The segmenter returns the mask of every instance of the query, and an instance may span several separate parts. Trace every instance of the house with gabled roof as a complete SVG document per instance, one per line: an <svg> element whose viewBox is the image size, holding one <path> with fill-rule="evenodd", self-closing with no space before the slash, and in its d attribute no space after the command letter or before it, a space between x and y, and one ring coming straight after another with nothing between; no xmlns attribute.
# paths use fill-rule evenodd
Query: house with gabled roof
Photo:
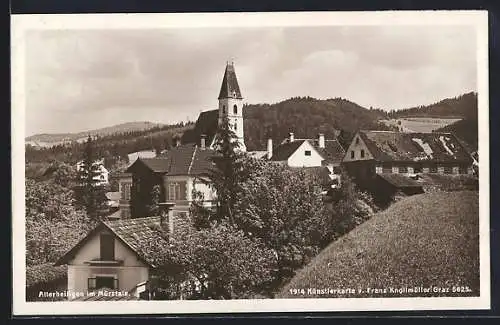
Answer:
<svg viewBox="0 0 500 325"><path fill-rule="evenodd" d="M471 155L456 137L450 133L407 133L388 131L361 130L357 132L346 151L342 164L357 184L362 188L370 189L375 191L387 186L395 191L399 190L408 191L409 194L421 192L427 181L435 185L442 179L446 183L461 179L453 176L468 175L472 177L473 171L472 167L473 159ZM426 177L425 174L433 174L446 175L450 177Z"/></svg>
<svg viewBox="0 0 500 325"><path fill-rule="evenodd" d="M155 267L154 261L140 250L141 241L148 239L153 239L160 245L168 245L167 241L162 238L155 229L162 226L161 216L155 217L107 221L103 221L91 231L56 262L54 266L67 265L67 288L68 292L85 296L97 294L93 291L105 289L120 292L120 296L131 295L140 295L141 289L145 290L143 284L149 280L150 274L150 269Z"/></svg>
<svg viewBox="0 0 500 325"><path fill-rule="evenodd" d="M340 185L340 165L345 154L344 150L337 139L325 139L324 134L320 133L316 139L304 138L295 138L294 133L290 133L288 138L282 141L278 146L274 147L272 139L268 139L267 154L266 158L271 162L281 163L290 167L313 168L317 168L322 169L321 174L327 173L334 186Z"/></svg>
<svg viewBox="0 0 500 325"><path fill-rule="evenodd" d="M148 206L153 203L152 191L156 185L159 190L159 202L171 202L175 203L175 214L182 215L187 217L190 206L193 200L193 191L200 192L203 196L205 206L211 206L215 193L205 182L207 174L209 174L214 166L211 158L217 153L212 149L191 144L188 144L175 147L167 151L162 157L152 158L138 158L125 172L132 174L131 203L131 213L132 217L144 217L149 216L149 210Z"/></svg>

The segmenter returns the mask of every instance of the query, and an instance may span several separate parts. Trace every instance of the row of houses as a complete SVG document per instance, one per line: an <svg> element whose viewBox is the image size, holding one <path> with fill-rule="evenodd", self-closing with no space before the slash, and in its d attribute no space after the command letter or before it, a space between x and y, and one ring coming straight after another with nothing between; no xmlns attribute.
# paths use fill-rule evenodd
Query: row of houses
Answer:
<svg viewBox="0 0 500 325"><path fill-rule="evenodd" d="M218 109L202 112L193 129L183 135L178 145L157 157L138 157L123 174L118 175L120 197L119 201L120 213L118 220L104 221L66 254L57 261L56 265L68 265L68 291L90 291L104 288L126 292L139 297L146 289L154 263L137 248L142 238L157 236L152 229L164 226L170 233L175 232L177 223L187 219L193 190L203 193L205 205L209 206L213 203L216 193L200 179L214 166L210 158L217 154L214 148L218 127L223 119L228 119L240 145L240 150L246 151L243 123L243 101L233 64L227 63L218 99ZM247 152L251 157L285 165L291 168L305 168L320 171L325 177L329 187L341 185L340 172L342 166L361 187L374 190L385 186L406 189L408 193L417 193L417 185L427 179L426 175L456 176L472 174L473 159L454 135L446 133L404 133L380 131L359 131L347 148L342 147L335 135L327 139L323 133L314 138L301 138L292 133L285 139L268 139L266 150ZM160 199L166 208L160 216L149 216L147 207L151 202L152 188L159 188ZM436 176L431 180L436 183Z"/></svg>

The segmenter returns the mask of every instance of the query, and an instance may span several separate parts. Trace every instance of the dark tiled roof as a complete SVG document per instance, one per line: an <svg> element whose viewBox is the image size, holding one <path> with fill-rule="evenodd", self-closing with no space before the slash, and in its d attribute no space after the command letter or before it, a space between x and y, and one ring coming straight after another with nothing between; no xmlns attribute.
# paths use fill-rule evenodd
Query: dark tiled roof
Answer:
<svg viewBox="0 0 500 325"><path fill-rule="evenodd" d="M236 98L241 99L242 97L238 83L233 63L227 63L221 87L218 99L225 98Z"/></svg>
<svg viewBox="0 0 500 325"><path fill-rule="evenodd" d="M302 145L304 141L308 141L306 140L298 140L296 141L283 143L273 149L273 153L271 159L273 161L285 161Z"/></svg>
<svg viewBox="0 0 500 325"><path fill-rule="evenodd" d="M213 165L210 158L217 154L214 150L206 148L202 149L197 146L189 144L176 147L168 151L160 158L140 158L127 170L132 171L136 168L137 164L143 164L152 171L158 173L162 173L170 175L192 175L194 176L206 173L211 169Z"/></svg>
<svg viewBox="0 0 500 325"><path fill-rule="evenodd" d="M376 160L381 161L424 161L447 162L462 162L471 163L472 159L466 150L460 143L454 135L449 133L408 133L385 131L360 131L359 134Z"/></svg>
<svg viewBox="0 0 500 325"><path fill-rule="evenodd" d="M200 145L201 134L205 134L206 138L205 142L208 147L210 145L217 131L218 125L218 110L210 110L208 111L201 112L197 120L193 129L188 130L184 132L181 138L181 143L186 144L192 143L195 144Z"/></svg>
<svg viewBox="0 0 500 325"><path fill-rule="evenodd" d="M157 247L161 247L164 245L169 245L167 241L161 237L159 232L160 226L160 219L159 215L154 217L136 218L132 219L112 220L103 221L91 231L69 251L56 262L55 266L67 264L75 255L82 246L96 234L103 229L107 229L114 233L119 240L137 254L140 259L151 267L155 267L155 261L148 256L142 253L140 246L142 242L157 242Z"/></svg>
<svg viewBox="0 0 500 325"><path fill-rule="evenodd" d="M325 140L325 148L320 148L316 145L315 147L327 162L341 162L345 155L345 151L338 141L336 140Z"/></svg>
<svg viewBox="0 0 500 325"><path fill-rule="evenodd" d="M131 167L137 164L141 163L148 167L151 171L158 173L164 173L168 172L169 168L169 163L167 159L163 158L138 158L134 164ZM134 169L129 167L128 171L129 170L133 170Z"/></svg>
<svg viewBox="0 0 500 325"><path fill-rule="evenodd" d="M103 221L104 224L118 237L147 263L153 267L155 263L146 256L141 253L140 246L141 242L152 241L156 241L160 245L169 245L159 234L158 229L160 229L160 216L150 217L130 219Z"/></svg>

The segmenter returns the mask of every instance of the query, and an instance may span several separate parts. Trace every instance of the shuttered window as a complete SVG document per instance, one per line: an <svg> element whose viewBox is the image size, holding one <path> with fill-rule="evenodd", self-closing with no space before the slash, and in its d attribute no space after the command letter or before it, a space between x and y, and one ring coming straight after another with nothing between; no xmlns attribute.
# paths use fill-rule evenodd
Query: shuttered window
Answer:
<svg viewBox="0 0 500 325"><path fill-rule="evenodd" d="M113 235L107 234L101 234L100 239L100 259L104 261L111 261L115 260L114 238Z"/></svg>
<svg viewBox="0 0 500 325"><path fill-rule="evenodd" d="M186 182L184 181L179 181L177 182L169 182L167 188L167 196L169 201L187 200L186 199Z"/></svg>

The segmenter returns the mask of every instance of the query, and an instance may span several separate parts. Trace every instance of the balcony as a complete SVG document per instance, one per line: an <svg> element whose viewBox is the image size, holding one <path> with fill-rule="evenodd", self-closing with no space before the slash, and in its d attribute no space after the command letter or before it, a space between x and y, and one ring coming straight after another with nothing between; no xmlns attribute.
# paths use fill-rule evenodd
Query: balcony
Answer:
<svg viewBox="0 0 500 325"><path fill-rule="evenodd" d="M110 260L96 259L92 259L94 260L86 261L85 264L92 266L119 266L123 265L124 261L122 260Z"/></svg>

